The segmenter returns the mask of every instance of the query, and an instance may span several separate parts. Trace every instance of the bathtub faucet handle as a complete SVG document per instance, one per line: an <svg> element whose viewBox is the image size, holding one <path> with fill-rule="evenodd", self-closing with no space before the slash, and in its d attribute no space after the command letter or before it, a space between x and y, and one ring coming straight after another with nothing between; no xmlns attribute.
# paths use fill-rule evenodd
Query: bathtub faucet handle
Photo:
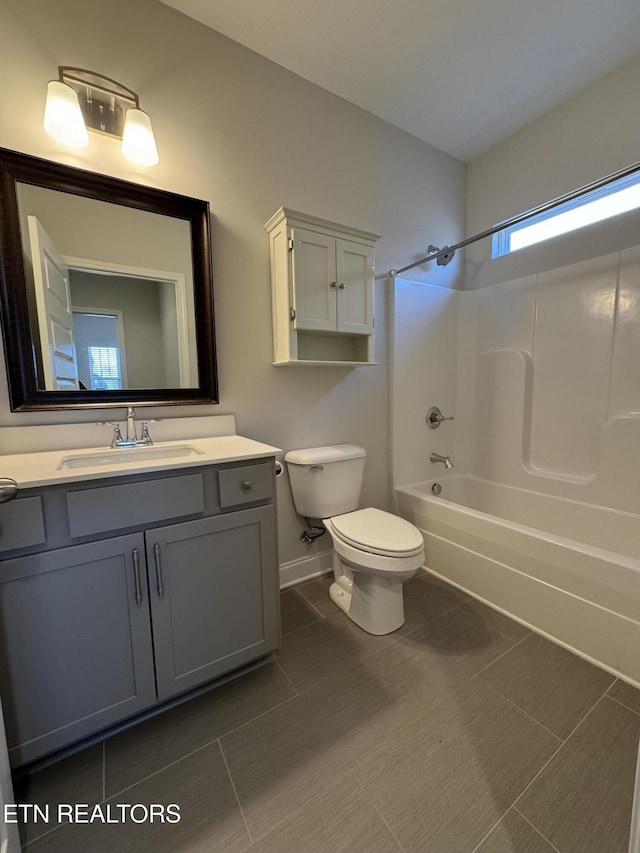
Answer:
<svg viewBox="0 0 640 853"><path fill-rule="evenodd" d="M442 422L454 420L454 416L444 416L438 406L433 406L427 411L425 420L427 425L430 429L436 429Z"/></svg>

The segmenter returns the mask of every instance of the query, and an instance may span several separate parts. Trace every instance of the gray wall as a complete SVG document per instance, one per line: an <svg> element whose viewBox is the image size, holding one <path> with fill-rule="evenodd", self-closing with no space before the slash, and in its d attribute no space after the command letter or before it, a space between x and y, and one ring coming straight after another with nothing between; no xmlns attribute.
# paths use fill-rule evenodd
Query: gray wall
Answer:
<svg viewBox="0 0 640 853"><path fill-rule="evenodd" d="M188 222L175 218L36 186L20 183L18 194L24 250L29 253L29 243L23 236L28 233L27 214L36 215L62 255L155 270L184 273L190 289L193 285L189 227Z"/></svg>
<svg viewBox="0 0 640 853"><path fill-rule="evenodd" d="M14 70L9 85L0 88L0 145L126 179L211 201L220 389L220 406L193 408L193 414L236 413L239 432L286 449L345 441L362 443L370 453L362 501L385 508L389 499L388 270L422 256L427 244L453 242L463 234L466 165L153 0L55 0L0 0L0 54L5 68ZM272 363L268 242L263 223L282 205L384 235L377 245L376 368L273 368ZM117 142L93 134L85 150L64 149L45 134L42 123L47 80L56 78L59 63L95 69L136 90L152 119L161 160L154 169L140 169L122 158ZM284 478L279 481L280 559L285 562L314 552L298 541L299 526ZM18 415L9 413L4 370L0 364L0 425L106 419L100 412ZM170 416L172 411L152 410L156 416Z"/></svg>
<svg viewBox="0 0 640 853"><path fill-rule="evenodd" d="M640 56L575 95L517 133L509 137L469 164L467 190L467 235L476 234L508 218L640 161L640 112L635 108L640 84ZM467 249L465 259L465 287L471 289L551 269L636 244L640 214L633 212L558 240L521 250L509 256L490 263L491 241L485 240Z"/></svg>

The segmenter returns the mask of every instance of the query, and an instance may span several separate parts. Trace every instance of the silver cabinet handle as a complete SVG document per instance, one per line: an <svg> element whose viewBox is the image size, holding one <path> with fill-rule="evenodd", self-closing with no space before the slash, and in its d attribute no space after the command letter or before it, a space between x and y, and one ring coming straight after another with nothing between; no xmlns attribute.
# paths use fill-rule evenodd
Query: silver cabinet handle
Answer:
<svg viewBox="0 0 640 853"><path fill-rule="evenodd" d="M134 570L135 592L136 603L139 607L142 603L142 595L140 574L139 555L139 549L133 549L132 556Z"/></svg>
<svg viewBox="0 0 640 853"><path fill-rule="evenodd" d="M330 287L333 288L337 288L337 281L333 281L330 283Z"/></svg>
<svg viewBox="0 0 640 853"><path fill-rule="evenodd" d="M242 486L243 490L248 491L252 490L252 481L248 480L244 480L246 481L243 481Z"/></svg>
<svg viewBox="0 0 640 853"><path fill-rule="evenodd" d="M342 282L339 286L339 289L345 289L346 287L347 286L343 283Z"/></svg>
<svg viewBox="0 0 640 853"><path fill-rule="evenodd" d="M164 588L161 559L161 550L160 546L157 542L154 546L154 553L156 570L157 588L158 597L162 599L164 595Z"/></svg>
<svg viewBox="0 0 640 853"><path fill-rule="evenodd" d="M19 492L19 485L15 480L8 478L0 478L0 503L4 503L9 501L16 497Z"/></svg>

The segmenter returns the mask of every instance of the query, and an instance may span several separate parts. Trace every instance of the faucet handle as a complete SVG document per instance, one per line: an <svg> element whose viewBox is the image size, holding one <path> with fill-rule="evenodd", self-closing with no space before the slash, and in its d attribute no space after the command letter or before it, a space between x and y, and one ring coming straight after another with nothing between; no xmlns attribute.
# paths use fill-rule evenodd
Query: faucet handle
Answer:
<svg viewBox="0 0 640 853"><path fill-rule="evenodd" d="M425 420L427 425L430 429L436 429L442 422L454 420L454 416L444 416L438 406L433 406L427 411Z"/></svg>
<svg viewBox="0 0 640 853"><path fill-rule="evenodd" d="M141 436L140 440L149 444L154 444L150 434L149 429L149 424L154 423L161 422L162 419L150 419L141 421Z"/></svg>
<svg viewBox="0 0 640 853"><path fill-rule="evenodd" d="M123 442L120 424L117 422L96 422L96 426L106 426L104 425L112 426L114 430L111 446L112 448L117 446L119 442Z"/></svg>

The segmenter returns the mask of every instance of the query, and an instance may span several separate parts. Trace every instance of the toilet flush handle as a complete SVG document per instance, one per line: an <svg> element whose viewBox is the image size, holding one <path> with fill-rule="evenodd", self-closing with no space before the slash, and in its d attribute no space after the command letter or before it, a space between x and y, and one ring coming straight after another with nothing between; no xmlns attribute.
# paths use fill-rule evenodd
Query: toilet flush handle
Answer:
<svg viewBox="0 0 640 853"><path fill-rule="evenodd" d="M310 470L313 472L319 472L324 470L324 466L320 464L316 465L314 465L310 466Z"/></svg>

